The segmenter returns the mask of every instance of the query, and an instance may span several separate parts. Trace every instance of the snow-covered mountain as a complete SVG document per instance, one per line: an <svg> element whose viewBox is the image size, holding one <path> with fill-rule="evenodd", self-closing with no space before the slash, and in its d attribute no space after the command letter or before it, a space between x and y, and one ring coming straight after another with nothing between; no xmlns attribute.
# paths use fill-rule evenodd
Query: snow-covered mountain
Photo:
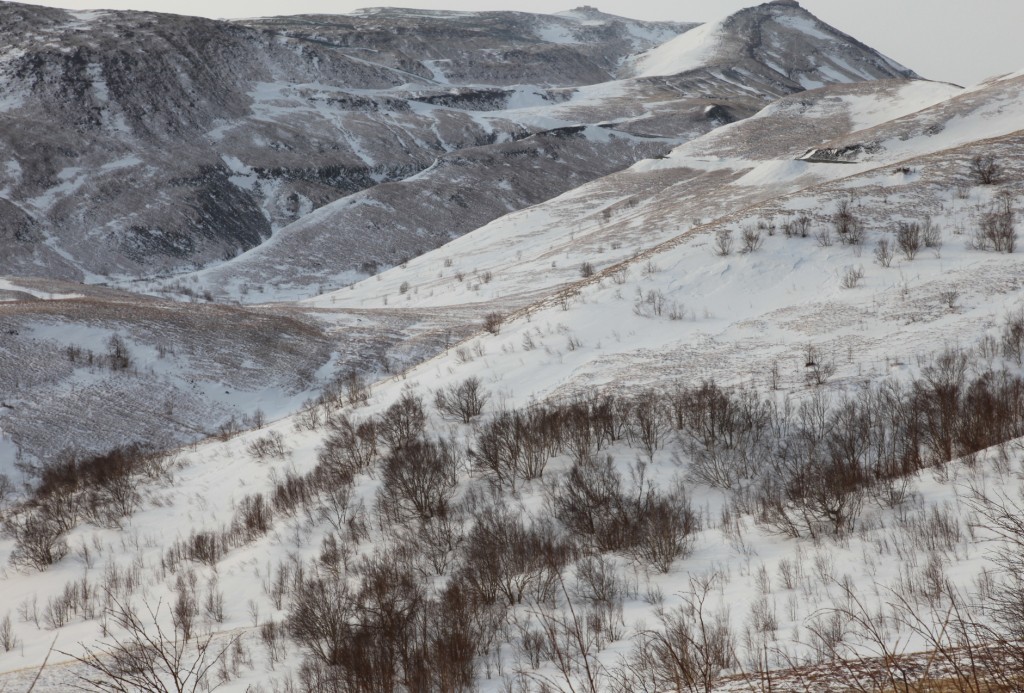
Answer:
<svg viewBox="0 0 1024 693"><path fill-rule="evenodd" d="M510 211L535 204L583 183L588 171L603 174L622 169L632 159L664 154L667 141L678 143L697 137L723 124L749 116L771 99L825 84L914 77L914 73L824 24L794 3L769 3L690 31L634 58L622 71L626 79L584 86L550 101L520 98L488 114L519 123L561 127L514 143L491 145L441 156L433 166L412 178L373 188L330 204L282 229L273 240L240 257L199 274L200 283L216 294L240 298L240 287L260 286L278 296L289 297L346 284L366 274L366 268L397 264ZM676 45L685 40L685 45L700 45L688 55ZM657 63L660 69L635 68ZM579 123L599 125L583 129Z"/></svg>
<svg viewBox="0 0 1024 693"><path fill-rule="evenodd" d="M58 637L36 691L164 667L138 653L163 652L227 690L633 691L982 690L985 680L1011 690L1024 671L1019 635L1023 498L1015 488L1024 468L1024 290L1017 244L1024 173L1024 72L968 87L921 80L787 2L773 2L683 34L630 59L653 35L586 7L554 17L378 10L346 17L251 21L281 41L343 46L350 21L379 29L414 20L438 32L448 22L494 34L465 51L541 38L551 46L586 47L584 27L619 26L620 58L587 63L609 75L579 86L439 85L460 73L431 42L397 32L380 39L382 65L435 83L386 89L388 96L506 124L511 137L440 154L422 171L322 204L239 257L178 277L101 287L13 276L0 282L0 458L15 484L0 493L6 533L0 541L0 688L25 689ZM216 434L153 456L126 444L188 439L189 426ZM501 75L502 60L476 62L459 54L480 75ZM230 165L236 187L253 175L242 158ZM250 427L219 426L226 414L248 414ZM162 290L200 302L159 299ZM57 450L84 441L77 456Z"/></svg>
<svg viewBox="0 0 1024 693"><path fill-rule="evenodd" d="M506 13L452 15L370 11L344 18L297 18L231 23L149 13L117 12L69 12L5 2L0 5L0 113L5 164L0 168L2 271L73 279L147 275L208 264L257 246L275 230L325 204L381 182L405 179L448 152L525 137L539 128L491 114L524 92L525 98L544 103L552 87L571 88L608 79L628 52L648 47L692 25L639 23L610 17L588 20ZM505 88L513 72L525 89ZM445 76L441 63L461 72Z"/></svg>
<svg viewBox="0 0 1024 693"><path fill-rule="evenodd" d="M727 122L756 113L767 100L813 85L911 75L882 56L824 25L797 6L775 3L752 9L711 27L715 58L680 75L617 79L630 55L658 44L694 25L636 22L585 9L561 15L370 10L342 17L299 17L227 23L148 13L74 13L7 3L0 6L6 51L0 59L6 162L0 173L3 209L3 271L94 281L123 276L146 277L218 263L258 247L240 262L241 285L338 286L375 265L393 265L509 211L540 202L587 180L627 166ZM413 186L433 198L427 209L352 216L353 194L363 190L386 211L394 194L377 184L403 181L422 173ZM279 247L263 242L280 233L285 245L337 248L322 259L329 270L311 273L305 256L280 266ZM445 195L441 189L464 184L465 176L444 167L482 158L503 161L493 178L474 167L472 195ZM582 125L604 125L622 137L591 129L546 149L533 142L511 146L516 139ZM218 270L210 284L217 294L226 270ZM779 60L790 60L792 75L778 72ZM338 200L338 209L309 216Z"/></svg>

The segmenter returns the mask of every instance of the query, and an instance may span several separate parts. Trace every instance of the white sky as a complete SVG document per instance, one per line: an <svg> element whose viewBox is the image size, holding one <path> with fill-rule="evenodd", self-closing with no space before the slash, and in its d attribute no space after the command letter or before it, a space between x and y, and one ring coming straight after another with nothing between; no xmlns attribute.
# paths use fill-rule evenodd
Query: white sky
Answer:
<svg viewBox="0 0 1024 693"><path fill-rule="evenodd" d="M825 21L928 78L970 85L990 76L1024 69L1024 41L1020 37L1024 21L1024 0L801 0L802 5ZM391 4L384 0L151 0L42 0L29 3L77 9L142 9L221 18L309 13L344 13L362 7ZM686 21L704 21L718 18L746 6L757 4L757 0L583 0L606 12L642 19L666 19ZM397 6L457 10L508 9L546 13L571 8L573 0L562 7L546 0L397 0Z"/></svg>

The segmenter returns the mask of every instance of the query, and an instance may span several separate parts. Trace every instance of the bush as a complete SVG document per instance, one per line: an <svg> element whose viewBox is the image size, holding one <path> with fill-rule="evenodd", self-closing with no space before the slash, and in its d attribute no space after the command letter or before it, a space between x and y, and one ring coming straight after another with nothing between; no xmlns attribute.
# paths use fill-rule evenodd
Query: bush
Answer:
<svg viewBox="0 0 1024 693"><path fill-rule="evenodd" d="M969 172L973 182L979 185L994 185L999 183L1002 177L1002 168L993 155L976 155L970 162Z"/></svg>
<svg viewBox="0 0 1024 693"><path fill-rule="evenodd" d="M851 204L849 200L841 200L837 205L836 213L833 216L833 224L839 238L842 243L848 245L861 245L864 240L864 229L863 225L853 212Z"/></svg>
<svg viewBox="0 0 1024 693"><path fill-rule="evenodd" d="M921 247L922 241L920 224L916 222L899 222L897 227L896 242L898 247L903 254L906 260L911 261L915 258Z"/></svg>
<svg viewBox="0 0 1024 693"><path fill-rule="evenodd" d="M699 528L699 523L680 485L668 494L660 493L644 479L644 468L641 464L630 488L624 490L621 477L614 468L612 457L606 456L601 459L574 464L568 475L551 489L551 501L555 515L573 535L578 536L599 552L622 551L663 572L667 572L674 560L688 554L692 545L692 536Z"/></svg>
<svg viewBox="0 0 1024 693"><path fill-rule="evenodd" d="M5 520L4 529L15 541L15 546L9 557L10 564L19 569L29 569L41 571L65 557L68 552L68 546L64 536L64 530L50 517L38 511L24 511L12 515Z"/></svg>
<svg viewBox="0 0 1024 693"><path fill-rule="evenodd" d="M750 253L759 249L763 243L763 239L760 230L752 228L744 228L741 233L741 237L743 245L743 253Z"/></svg>
<svg viewBox="0 0 1024 693"><path fill-rule="evenodd" d="M251 443L247 449L250 455L256 460L263 461L269 458L283 459L285 456L285 451L282 433L275 431L271 431L265 436L258 438Z"/></svg>
<svg viewBox="0 0 1024 693"><path fill-rule="evenodd" d="M1015 226L1015 217L1012 205L1012 201L1008 198L1004 198L990 210L982 215L978 227L972 240L973 247L977 249L1011 253L1015 251L1017 238L1017 234Z"/></svg>
<svg viewBox="0 0 1024 693"><path fill-rule="evenodd" d="M131 365L131 357L126 343L120 336L115 334L110 337L107 344L108 348L107 357L111 370L127 370Z"/></svg>
<svg viewBox="0 0 1024 693"><path fill-rule="evenodd" d="M874 253L875 258L879 265L885 268L890 267L894 254L892 246L886 238L879 238Z"/></svg>
<svg viewBox="0 0 1024 693"><path fill-rule="evenodd" d="M389 407L380 418L376 426L378 438L393 451L409 445L420 438L426 426L427 419L422 400L419 396L407 392L396 402Z"/></svg>
<svg viewBox="0 0 1024 693"><path fill-rule="evenodd" d="M481 414L489 396L483 389L479 378L471 376L458 385L452 385L435 393L435 405L439 413L446 418L467 424Z"/></svg>
<svg viewBox="0 0 1024 693"><path fill-rule="evenodd" d="M569 544L560 538L552 525L543 521L526 523L521 516L502 505L491 505L478 511L476 522L466 539L463 561L458 573L459 579L476 598L485 603L500 601L509 606L520 604L527 598L534 602L550 600L562 570L568 563L571 553Z"/></svg>
<svg viewBox="0 0 1024 693"><path fill-rule="evenodd" d="M370 469L378 457L377 441L378 437L377 425L372 419L356 424L346 417L336 417L330 421L330 431L318 453L319 464L328 475L340 479L352 479L356 474Z"/></svg>
<svg viewBox="0 0 1024 693"><path fill-rule="evenodd" d="M504 316L498 312L491 312L484 315L483 326L486 331L492 334L496 335L500 333L501 327L504 321Z"/></svg>
<svg viewBox="0 0 1024 693"><path fill-rule="evenodd" d="M377 505L380 516L391 523L404 523L413 520L425 521L447 514L458 483L458 475L463 464L460 452L455 444L445 441L415 441L403 447L392 450L384 461L380 490L377 499Z"/></svg>
<svg viewBox="0 0 1024 693"><path fill-rule="evenodd" d="M495 480L515 490L519 480L531 480L541 477L548 460L560 446L560 424L558 414L545 407L536 406L524 411L501 412L478 428L473 448L468 452L471 458L479 468L487 470Z"/></svg>
<svg viewBox="0 0 1024 693"><path fill-rule="evenodd" d="M713 244L713 248L716 254L723 257L731 254L733 249L734 241L732 235L732 231L727 229L722 229L716 232Z"/></svg>

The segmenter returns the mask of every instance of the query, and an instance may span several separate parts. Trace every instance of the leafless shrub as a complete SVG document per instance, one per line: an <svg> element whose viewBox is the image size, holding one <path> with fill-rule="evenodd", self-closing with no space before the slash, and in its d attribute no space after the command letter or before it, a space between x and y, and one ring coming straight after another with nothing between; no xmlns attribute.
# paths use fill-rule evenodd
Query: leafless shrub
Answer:
<svg viewBox="0 0 1024 693"><path fill-rule="evenodd" d="M786 237L796 237L807 238L810 233L810 229L812 221L810 217L805 214L801 214L797 218L783 223L782 228L783 232Z"/></svg>
<svg viewBox="0 0 1024 693"><path fill-rule="evenodd" d="M667 433L670 425L664 409L661 397L653 390L647 390L633 399L626 434L628 440L642 449L647 455L649 459L653 459L653 455L662 445L664 437Z"/></svg>
<svg viewBox="0 0 1024 693"><path fill-rule="evenodd" d="M1016 246L1017 236L1014 211L1011 198L1004 197L997 201L991 210L982 214L978 227L971 242L972 248L997 252L1014 253Z"/></svg>
<svg viewBox="0 0 1024 693"><path fill-rule="evenodd" d="M1000 341L1003 358L1011 359L1019 366L1024 364L1024 310L1019 309L1014 312L1008 313L1005 318Z"/></svg>
<svg viewBox="0 0 1024 693"><path fill-rule="evenodd" d="M733 489L752 476L766 452L765 439L768 426L771 420L771 408L750 392L732 393L724 390L711 381L705 381L695 388L678 388L669 396L673 422L680 435L680 447L690 458L689 475L693 480L720 488Z"/></svg>
<svg viewBox="0 0 1024 693"><path fill-rule="evenodd" d="M864 228L862 222L855 216L850 200L845 199L837 203L836 211L832 218L833 226L842 244L860 246L864 240Z"/></svg>
<svg viewBox="0 0 1024 693"><path fill-rule="evenodd" d="M541 690L570 690L582 693L599 693L609 688L608 672L597 657L597 653L607 643L599 624L594 621L592 612L588 613L575 607L569 599L567 590L559 577L560 592L566 597L561 609L557 605L537 604L528 612L538 626L542 648L554 666L557 676L550 676L537 672L526 675L526 679L538 681Z"/></svg>
<svg viewBox="0 0 1024 693"><path fill-rule="evenodd" d="M942 246L941 227L934 223L930 216L926 215L923 219L921 227L921 241L925 247L938 251Z"/></svg>
<svg viewBox="0 0 1024 693"><path fill-rule="evenodd" d="M423 405L422 399L417 395L407 392L396 402L389 407L380 418L376 426L379 439L392 450L396 450L406 446L419 439L425 429L427 420Z"/></svg>
<svg viewBox="0 0 1024 693"><path fill-rule="evenodd" d="M60 560L67 555L69 549L64 536L65 530L51 518L41 513L27 510L10 514L4 521L4 531L15 540L15 546L9 557L10 564L19 569L27 569L41 571Z"/></svg>
<svg viewBox="0 0 1024 693"><path fill-rule="evenodd" d="M623 551L665 573L673 561L688 554L692 546L692 536L699 528L699 523L681 486L677 486L668 493L661 493L645 480L641 463L631 488L623 490L621 477L615 470L610 455L596 460L588 460L574 464L568 475L549 490L555 515L569 530L599 551Z"/></svg>
<svg viewBox="0 0 1024 693"><path fill-rule="evenodd" d="M595 273L595 269L593 264L588 261L584 261L579 267L579 273L582 278L588 278L592 277Z"/></svg>
<svg viewBox="0 0 1024 693"><path fill-rule="evenodd" d="M713 578L691 578L691 590L683 595L684 603L672 610L658 614L663 629L643 631L638 638L632 653L625 661L619 675L623 690L710 692L723 672L737 666L735 635L730 631L728 614L724 612L711 613L705 604L712 589Z"/></svg>
<svg viewBox="0 0 1024 693"><path fill-rule="evenodd" d="M778 629L778 619L774 607L765 595L760 595L751 605L749 623L754 632L759 633L772 633Z"/></svg>
<svg viewBox="0 0 1024 693"><path fill-rule="evenodd" d="M759 249L763 243L763 238L759 229L749 228L743 228L741 235L744 253L750 253Z"/></svg>
<svg viewBox="0 0 1024 693"><path fill-rule="evenodd" d="M622 580L618 575L613 562L601 556L588 556L580 560L576 565L577 594L582 598L592 603L619 604L623 603L625 587Z"/></svg>
<svg viewBox="0 0 1024 693"><path fill-rule="evenodd" d="M107 361L111 370L117 371L129 369L132 364L130 352L124 340L121 336L115 334L110 337L107 344Z"/></svg>
<svg viewBox="0 0 1024 693"><path fill-rule="evenodd" d="M857 267L855 268L851 266L845 269L841 280L841 284L844 289L852 289L857 287L865 275L863 267Z"/></svg>
<svg viewBox="0 0 1024 693"><path fill-rule="evenodd" d="M15 649L19 646L19 640L14 633L13 628L9 612L0 621L0 647L5 652L9 652Z"/></svg>
<svg viewBox="0 0 1024 693"><path fill-rule="evenodd" d="M445 389L440 389L435 392L434 404L439 413L446 418L468 424L475 418L481 415L489 396L483 388L479 378L471 376L458 385L454 384Z"/></svg>
<svg viewBox="0 0 1024 693"><path fill-rule="evenodd" d="M273 510L262 494L258 493L253 495L247 495L243 498L236 511L234 519L234 528L241 536L243 541L250 541L265 534L273 527Z"/></svg>
<svg viewBox="0 0 1024 693"><path fill-rule="evenodd" d="M161 624L159 603L154 609L146 605L149 619L145 619L131 606L111 597L108 617L112 624L108 641L90 646L83 645L83 654L67 653L89 671L79 679L93 690L126 693L130 691L163 691L190 692L214 690L226 681L212 677L213 669L221 664L229 650L234 646L238 636L226 638L224 643L214 647L212 634L187 638L177 629L169 633Z"/></svg>
<svg viewBox="0 0 1024 693"><path fill-rule="evenodd" d="M442 440L437 442L417 440L391 451L384 461L381 486L377 499L378 512L390 523L402 523L414 520L427 520L450 512L450 503L457 485L459 472L463 465L461 453L456 444Z"/></svg>
<svg viewBox="0 0 1024 693"><path fill-rule="evenodd" d="M814 357L807 360L805 366L805 379L808 385L819 387L827 383L836 372L837 368L835 364L832 360L826 360L816 353Z"/></svg>
<svg viewBox="0 0 1024 693"><path fill-rule="evenodd" d="M263 623L259 627L261 640L266 648L269 662L272 669L279 663L285 659L287 653L286 640L286 630L281 624L274 621L268 621Z"/></svg>
<svg viewBox="0 0 1024 693"><path fill-rule="evenodd" d="M486 604L498 601L510 606L532 601L546 602L551 600L562 570L568 563L571 553L569 544L559 536L549 521L528 521L499 501L475 510L476 522L466 537L462 561L457 574L460 581L473 596Z"/></svg>
<svg viewBox="0 0 1024 693"><path fill-rule="evenodd" d="M1002 177L1002 167L997 161L993 155L975 155L970 162L969 171L971 178L975 184L982 185L994 185L1000 182Z"/></svg>
<svg viewBox="0 0 1024 693"><path fill-rule="evenodd" d="M480 613L465 597L458 585L449 586L437 599L427 598L412 573L388 558L376 555L357 568L362 581L358 588L351 587L344 578L315 574L303 580L296 593L288 618L288 630L306 649L310 656L300 670L299 677L306 690L441 690L466 693L472 689L474 677L473 663L481 645L486 645L493 636L488 627L477 620Z"/></svg>
<svg viewBox="0 0 1024 693"><path fill-rule="evenodd" d="M483 327L488 332L495 335L499 334L504 320L504 315L498 312L490 312L485 314L483 320Z"/></svg>
<svg viewBox="0 0 1024 693"><path fill-rule="evenodd" d="M316 402L311 400L307 400L302 408L295 417L294 426L296 430L318 431L324 422L324 409ZM220 438L225 441L238 431L225 429L221 431Z"/></svg>
<svg viewBox="0 0 1024 693"><path fill-rule="evenodd" d="M344 373L340 379L340 382L343 388L349 405L354 406L360 406L364 405L369 401L370 393L369 388L356 370L350 369Z"/></svg>
<svg viewBox="0 0 1024 693"><path fill-rule="evenodd" d="M969 505L978 515L984 528L994 533L998 540L995 559L1000 571L1000 579L993 591L993 600L996 606L996 616L1009 638L1019 642L1024 636L1024 507L1019 494L1015 496L1005 491L990 491L977 487L973 487L968 498Z"/></svg>
<svg viewBox="0 0 1024 693"><path fill-rule="evenodd" d="M874 256L879 265L885 268L889 268L894 255L894 251L892 246L886 238L879 238L874 251Z"/></svg>
<svg viewBox="0 0 1024 693"><path fill-rule="evenodd" d="M667 494L656 494L648 490L644 498L630 509L637 537L632 553L638 560L662 573L667 573L675 561L692 553L695 533L701 528L697 514L693 510L682 486Z"/></svg>
<svg viewBox="0 0 1024 693"><path fill-rule="evenodd" d="M643 317L659 317L663 314L666 301L665 295L660 290L654 289L649 290L645 293L638 286L636 296L634 299L633 310L634 314Z"/></svg>
<svg viewBox="0 0 1024 693"><path fill-rule="evenodd" d="M732 231L728 229L721 229L716 232L713 242L713 248L716 254L723 257L731 254L733 250L734 242L732 235Z"/></svg>
<svg viewBox="0 0 1024 693"><path fill-rule="evenodd" d="M523 411L500 412L479 428L469 455L478 468L487 470L497 482L507 485L513 492L517 487L519 480L531 480L541 477L548 460L555 452L559 445L559 424L556 413L545 407L536 406Z"/></svg>
<svg viewBox="0 0 1024 693"><path fill-rule="evenodd" d="M199 606L196 599L195 583L196 577L195 572L189 571L185 575L179 574L176 581L176 588L177 595L171 606L171 618L176 632L186 641L191 640L193 635L199 611Z"/></svg>
<svg viewBox="0 0 1024 693"><path fill-rule="evenodd" d="M255 440L249 445L247 449L250 455L257 461L264 461L271 458L278 459L283 459L285 456L284 440L282 434L277 431L270 431L268 434Z"/></svg>
<svg viewBox="0 0 1024 693"><path fill-rule="evenodd" d="M897 226L896 235L896 244L906 260L911 261L915 258L920 249L922 244L921 231L921 225L917 222L899 222Z"/></svg>
<svg viewBox="0 0 1024 693"><path fill-rule="evenodd" d="M318 462L325 472L339 479L351 479L358 473L364 472L370 469L378 457L377 441L378 437L377 423L372 419L357 423L344 416L332 418L329 426L330 431L318 453Z"/></svg>

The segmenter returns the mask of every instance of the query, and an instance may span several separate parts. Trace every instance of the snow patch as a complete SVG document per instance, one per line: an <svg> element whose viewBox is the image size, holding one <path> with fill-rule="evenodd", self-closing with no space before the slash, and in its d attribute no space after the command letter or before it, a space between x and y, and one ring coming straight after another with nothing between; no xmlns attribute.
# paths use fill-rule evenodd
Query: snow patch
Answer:
<svg viewBox="0 0 1024 693"><path fill-rule="evenodd" d="M721 22L716 22L699 26L637 57L633 63L633 72L636 77L668 76L700 68L710 63L719 48L722 35Z"/></svg>
<svg viewBox="0 0 1024 693"><path fill-rule="evenodd" d="M774 16L774 22L803 34L817 39L835 42L836 38L833 34L826 33L820 29L820 24L812 20L808 17L788 14L778 14Z"/></svg>

